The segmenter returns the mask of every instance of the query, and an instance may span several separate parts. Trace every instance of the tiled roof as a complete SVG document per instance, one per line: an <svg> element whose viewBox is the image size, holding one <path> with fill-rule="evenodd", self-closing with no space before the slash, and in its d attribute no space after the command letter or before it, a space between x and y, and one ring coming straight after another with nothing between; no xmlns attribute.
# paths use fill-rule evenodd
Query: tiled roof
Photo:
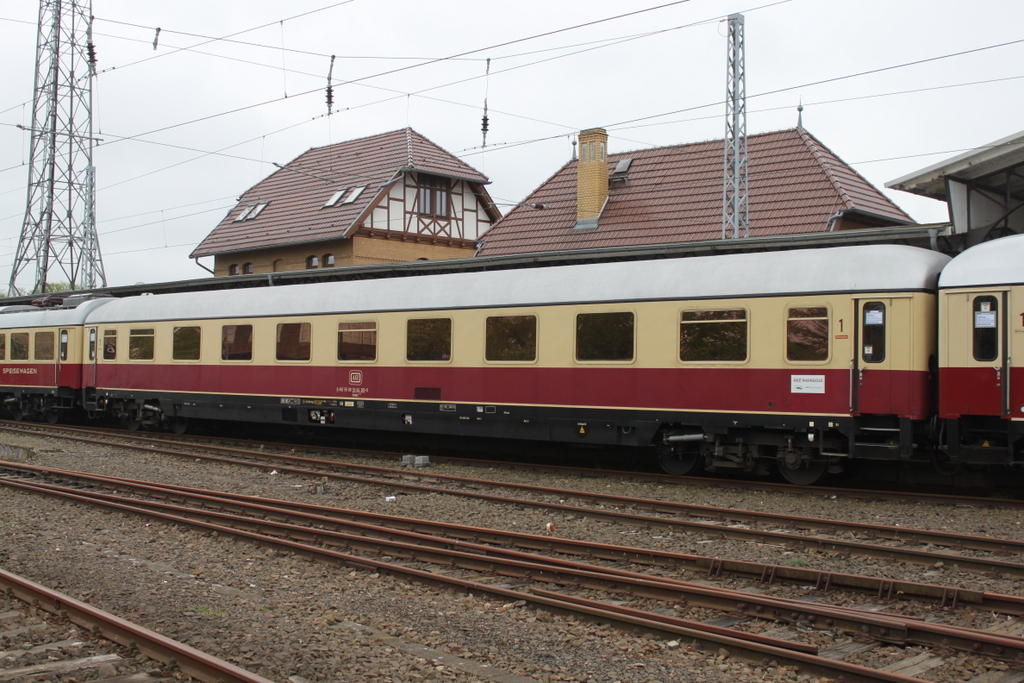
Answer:
<svg viewBox="0 0 1024 683"><path fill-rule="evenodd" d="M418 171L484 184L489 182L485 176L410 128L394 131L308 150L245 192L237 205L192 252L191 258L231 252L266 248L289 244L331 240L346 236L396 178L404 171ZM366 188L353 203L324 208L324 204L340 189ZM235 221L244 208L264 202L269 203L254 220Z"/></svg>
<svg viewBox="0 0 1024 683"><path fill-rule="evenodd" d="M626 184L611 182L608 201L595 229L572 229L576 223L576 161L570 161L483 235L480 256L649 245L721 239L722 227L723 140L608 154L609 173L621 160L632 159ZM838 212L856 213L863 222L877 226L913 223L910 217L803 128L748 136L748 189L750 237L824 232L829 229L829 219Z"/></svg>

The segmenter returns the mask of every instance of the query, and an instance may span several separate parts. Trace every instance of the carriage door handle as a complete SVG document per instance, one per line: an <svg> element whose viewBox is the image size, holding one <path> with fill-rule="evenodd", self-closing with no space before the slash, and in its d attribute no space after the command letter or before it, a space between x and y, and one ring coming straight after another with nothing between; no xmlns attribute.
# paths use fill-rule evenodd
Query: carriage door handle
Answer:
<svg viewBox="0 0 1024 683"><path fill-rule="evenodd" d="M995 366L994 365L993 370L995 371L996 375L996 380L998 386L1001 382L1002 367Z"/></svg>

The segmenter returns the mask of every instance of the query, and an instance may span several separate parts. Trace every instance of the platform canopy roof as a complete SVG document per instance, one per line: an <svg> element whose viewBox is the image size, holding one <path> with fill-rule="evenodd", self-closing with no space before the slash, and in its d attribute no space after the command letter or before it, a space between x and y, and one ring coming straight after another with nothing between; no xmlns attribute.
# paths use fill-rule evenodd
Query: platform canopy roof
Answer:
<svg viewBox="0 0 1024 683"><path fill-rule="evenodd" d="M941 200L949 200L946 178L952 178L961 181L977 181L991 179L986 183L993 192L1019 195L1024 189L1024 178L1016 174L1005 174L1006 170L1024 164L1024 132L1019 132L887 183L886 187Z"/></svg>

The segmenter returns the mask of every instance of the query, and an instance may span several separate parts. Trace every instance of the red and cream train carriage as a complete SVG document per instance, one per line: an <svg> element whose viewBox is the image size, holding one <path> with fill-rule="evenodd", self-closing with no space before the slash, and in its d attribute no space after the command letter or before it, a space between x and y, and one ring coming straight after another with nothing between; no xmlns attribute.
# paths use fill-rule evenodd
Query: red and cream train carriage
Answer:
<svg viewBox="0 0 1024 683"><path fill-rule="evenodd" d="M93 299L73 308L40 309L32 306L13 306L0 309L0 399L6 412L18 418L58 420L62 411L76 407L88 376L83 370L85 355L95 342L83 336L83 324L88 315L112 299Z"/></svg>
<svg viewBox="0 0 1024 683"><path fill-rule="evenodd" d="M955 462L993 464L1021 464L1024 441L1024 236L1011 236L980 244L957 256L944 270L940 278L940 391L939 415L943 429L939 436L939 444Z"/></svg>
<svg viewBox="0 0 1024 683"><path fill-rule="evenodd" d="M87 361L88 409L123 415L132 425L166 423L180 428L188 419L219 419L656 448L666 468L683 472L698 464L750 470L774 460L793 481L809 481L849 458L909 458L914 441L934 411L930 360L935 359L935 284L947 256L903 246L872 246L511 270L125 298L98 307L86 317L82 339L98 339L95 362Z"/></svg>

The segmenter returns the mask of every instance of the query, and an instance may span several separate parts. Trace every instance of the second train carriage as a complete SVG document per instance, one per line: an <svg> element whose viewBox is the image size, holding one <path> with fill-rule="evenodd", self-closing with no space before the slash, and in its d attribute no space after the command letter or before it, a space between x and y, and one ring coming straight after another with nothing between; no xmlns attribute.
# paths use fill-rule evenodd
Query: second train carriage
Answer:
<svg viewBox="0 0 1024 683"><path fill-rule="evenodd" d="M872 246L541 268L125 298L98 307L86 319L82 339L98 339L97 353L84 364L90 386L86 408L123 415L132 425L167 423L180 428L186 420L212 418L270 423L555 441L586 444L654 447L666 469L683 473L698 465L752 470L771 460L793 481L811 481L850 458L907 459L934 409L935 283L948 257L908 246Z"/></svg>
<svg viewBox="0 0 1024 683"><path fill-rule="evenodd" d="M1002 464L1024 464L1024 290L1024 235L1001 238L972 247L954 259L940 276L940 362L939 445L953 463Z"/></svg>

